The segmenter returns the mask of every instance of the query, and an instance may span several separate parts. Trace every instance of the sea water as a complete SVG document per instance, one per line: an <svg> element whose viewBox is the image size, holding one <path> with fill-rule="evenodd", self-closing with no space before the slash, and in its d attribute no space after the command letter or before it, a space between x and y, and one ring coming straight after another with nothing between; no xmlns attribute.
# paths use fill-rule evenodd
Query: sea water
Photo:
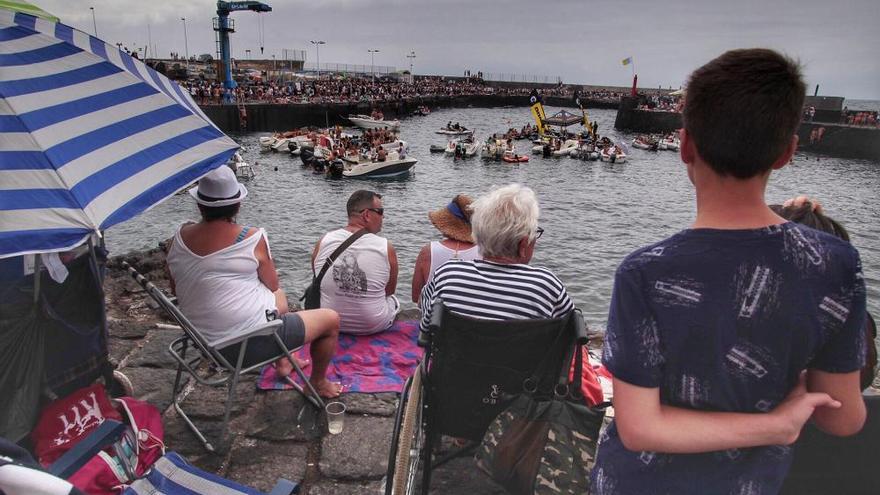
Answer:
<svg viewBox="0 0 880 495"><path fill-rule="evenodd" d="M246 183L250 193L243 203L238 222L266 228L282 285L291 300L297 298L311 279L310 254L321 234L346 224L345 202L356 189L372 189L383 195L385 210L383 234L397 249L400 271L397 293L405 308L415 307L410 301L413 264L422 245L441 236L428 220L428 211L444 207L458 192L477 196L494 186L517 182L530 186L537 192L541 206L540 224L546 231L536 246L533 264L548 267L564 282L575 304L582 309L589 326L597 330L605 325L615 269L625 255L639 247L660 240L688 226L695 214L694 192L676 151L649 152L628 146L635 134L613 131L615 110L589 110L589 119L599 121L598 133L626 143L630 158L623 164L579 161L571 158L544 158L533 154L529 163L484 162L478 157L457 161L445 154L430 154L429 145L446 145L446 137L433 132L451 120L476 130L477 139L532 122L528 107L448 109L436 111L427 116L403 119L400 137L409 143L409 155L420 160L409 177L397 180L328 179L302 167L300 159L286 153L260 152L257 133L231 136L247 147L242 156L255 167L256 177ZM767 193L768 201L779 203L799 193L820 199L828 214L844 223L862 256L870 311L880 316L880 200L880 162L834 158L798 152L793 163L773 174ZM113 255L153 247L161 240L169 238L184 220L198 220L198 211L190 195L176 195L137 218L108 230L108 247ZM531 144L527 141L515 141L519 153L530 154ZM548 116L559 109L546 108Z"/></svg>

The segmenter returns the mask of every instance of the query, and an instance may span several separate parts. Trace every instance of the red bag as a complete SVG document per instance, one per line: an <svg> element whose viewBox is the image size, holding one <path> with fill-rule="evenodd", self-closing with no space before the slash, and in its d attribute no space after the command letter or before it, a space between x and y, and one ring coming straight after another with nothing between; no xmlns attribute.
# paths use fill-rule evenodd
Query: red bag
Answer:
<svg viewBox="0 0 880 495"><path fill-rule="evenodd" d="M67 480L85 493L94 494L120 494L127 485L145 474L158 458L165 454L163 441L164 433L160 414L157 408L147 403L128 397L124 397L113 401L125 418L130 427L122 439L112 447L101 452Z"/></svg>
<svg viewBox="0 0 880 495"><path fill-rule="evenodd" d="M40 463L47 467L108 418L122 421L122 416L111 404L102 385L95 384L79 390L67 396L51 403L43 409L36 427L31 434L34 450Z"/></svg>
<svg viewBox="0 0 880 495"><path fill-rule="evenodd" d="M128 397L110 401L102 385L96 384L77 391L69 396L49 404L43 411L37 426L31 434L38 460L47 467L106 419L114 419L128 424L129 428L120 440L97 455L67 480L82 491L91 494L117 494L122 492L125 486L146 473L155 461L164 454L164 432L159 410L150 404Z"/></svg>

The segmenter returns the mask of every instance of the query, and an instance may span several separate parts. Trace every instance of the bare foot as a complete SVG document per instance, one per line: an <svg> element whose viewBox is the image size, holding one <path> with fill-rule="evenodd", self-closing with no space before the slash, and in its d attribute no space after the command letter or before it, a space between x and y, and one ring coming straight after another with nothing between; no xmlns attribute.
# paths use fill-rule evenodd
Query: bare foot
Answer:
<svg viewBox="0 0 880 495"><path fill-rule="evenodd" d="M320 397L327 399L338 397L342 392L344 388L342 384L323 379L322 381L316 382L311 382L313 386L318 393Z"/></svg>
<svg viewBox="0 0 880 495"><path fill-rule="evenodd" d="M286 357L278 360L274 363L276 374L278 378L284 378L290 375L293 371L293 367ZM304 359L294 356L294 360L301 369L312 363L308 359Z"/></svg>

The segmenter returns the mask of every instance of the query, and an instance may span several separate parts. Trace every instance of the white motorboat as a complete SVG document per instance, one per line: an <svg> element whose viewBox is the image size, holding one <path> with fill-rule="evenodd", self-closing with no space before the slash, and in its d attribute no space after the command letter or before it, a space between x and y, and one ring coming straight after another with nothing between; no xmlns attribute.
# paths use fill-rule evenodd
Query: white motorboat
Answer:
<svg viewBox="0 0 880 495"><path fill-rule="evenodd" d="M277 136L273 135L271 136L261 136L259 139L259 143L262 151L266 151L270 150L277 140Z"/></svg>
<svg viewBox="0 0 880 495"><path fill-rule="evenodd" d="M275 141L270 148L274 151L278 152L279 151L285 150L285 151L289 150L288 145L290 138L278 137Z"/></svg>
<svg viewBox="0 0 880 495"><path fill-rule="evenodd" d="M235 152L233 156L229 161L228 164L233 170L238 178L243 179L250 179L256 176L252 166L247 162L243 158L239 152Z"/></svg>
<svg viewBox="0 0 880 495"><path fill-rule="evenodd" d="M462 127L462 128L458 129L448 128L443 128L435 131L435 133L444 135L457 136L472 134L474 133L474 131Z"/></svg>
<svg viewBox="0 0 880 495"><path fill-rule="evenodd" d="M617 147L609 147L602 150L600 154L601 161L605 162L614 163L625 163L627 156L625 152L621 148Z"/></svg>
<svg viewBox="0 0 880 495"><path fill-rule="evenodd" d="M463 153L467 158L476 155L480 150L480 143L472 140L453 139L448 144L444 152L448 155L455 155L458 148L460 153Z"/></svg>
<svg viewBox="0 0 880 495"><path fill-rule="evenodd" d="M378 129L387 128L391 130L398 130L401 122L397 120L390 121L381 119L375 119L367 115L357 114L359 115L349 115L348 120L352 122L353 125L365 129Z"/></svg>
<svg viewBox="0 0 880 495"><path fill-rule="evenodd" d="M655 138L640 135L633 139L631 144L635 148L647 150L652 150L656 151L660 146L658 142Z"/></svg>
<svg viewBox="0 0 880 495"><path fill-rule="evenodd" d="M288 139L287 144L289 152L293 155L296 156L300 155L304 146L309 147L314 147L314 142L305 135L301 135Z"/></svg>
<svg viewBox="0 0 880 495"><path fill-rule="evenodd" d="M566 140L559 149L552 151L552 156L557 157L570 156L571 152L577 149L579 145L578 140Z"/></svg>
<svg viewBox="0 0 880 495"><path fill-rule="evenodd" d="M673 137L671 138L664 138L659 141L658 145L659 149L677 151L680 149L680 142L678 138Z"/></svg>
<svg viewBox="0 0 880 495"><path fill-rule="evenodd" d="M342 173L343 176L349 178L385 178L401 176L409 173L418 160L414 158L406 158L400 159L396 153L391 153L386 161L362 161L356 164L347 164Z"/></svg>

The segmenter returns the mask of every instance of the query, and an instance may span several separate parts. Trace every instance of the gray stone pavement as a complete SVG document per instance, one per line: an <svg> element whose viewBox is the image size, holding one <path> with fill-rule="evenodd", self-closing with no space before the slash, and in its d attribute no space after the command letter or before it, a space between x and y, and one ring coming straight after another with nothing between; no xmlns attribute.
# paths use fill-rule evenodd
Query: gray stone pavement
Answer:
<svg viewBox="0 0 880 495"><path fill-rule="evenodd" d="M349 393L341 397L347 408L344 431L336 436L328 434L324 417L296 391L259 391L256 387L256 374L243 377L233 406L228 438L216 454L208 453L170 404L176 366L166 349L171 341L180 335L180 330L167 328L171 321L154 307L146 294L115 262L110 262L106 283L111 358L132 383L136 397L154 404L162 413L167 448L176 451L200 468L264 491L269 491L280 477L302 482L302 494L310 495L380 494L382 490L398 397L396 393L367 394ZM505 492L475 468L471 456L454 460L434 471L431 493L501 494ZM224 408L225 387L196 386L194 379L187 386L183 408L215 445ZM124 256L157 285L167 287L159 252L150 252ZM405 314L402 318L413 319L415 314Z"/></svg>

